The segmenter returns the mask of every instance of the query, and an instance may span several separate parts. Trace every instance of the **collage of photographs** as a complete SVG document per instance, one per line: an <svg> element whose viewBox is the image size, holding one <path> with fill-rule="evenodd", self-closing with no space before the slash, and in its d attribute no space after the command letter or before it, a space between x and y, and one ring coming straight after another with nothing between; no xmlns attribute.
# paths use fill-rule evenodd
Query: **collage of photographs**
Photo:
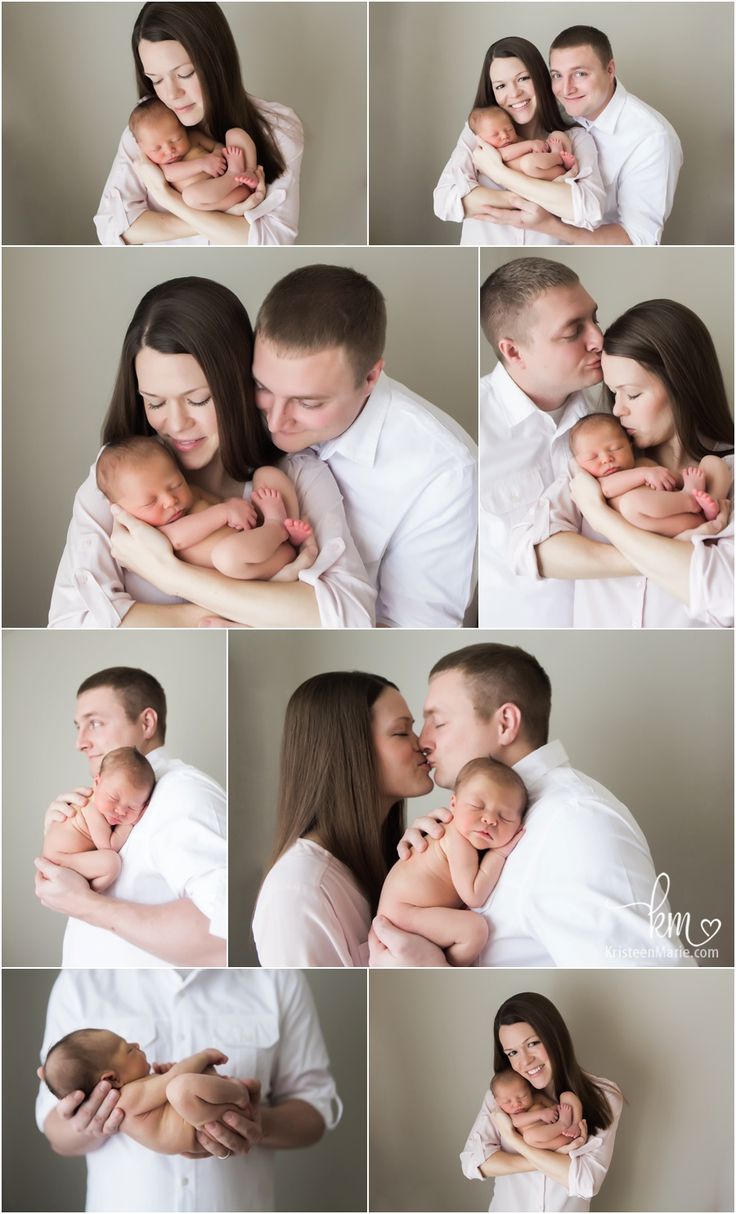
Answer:
<svg viewBox="0 0 736 1214"><path fill-rule="evenodd" d="M734 1212L734 0L2 0L2 1210L10 1212L444 1214L579 1211Z"/></svg>

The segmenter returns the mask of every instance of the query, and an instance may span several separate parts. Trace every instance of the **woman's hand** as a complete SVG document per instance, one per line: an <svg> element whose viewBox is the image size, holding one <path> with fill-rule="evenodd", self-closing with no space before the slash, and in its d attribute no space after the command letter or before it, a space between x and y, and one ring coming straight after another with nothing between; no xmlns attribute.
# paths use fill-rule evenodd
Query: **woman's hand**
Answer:
<svg viewBox="0 0 736 1214"><path fill-rule="evenodd" d="M510 1116L498 1107L491 1114L491 1119L501 1138L502 1142L515 1147L521 1137L514 1128Z"/></svg>
<svg viewBox="0 0 736 1214"><path fill-rule="evenodd" d="M267 187L265 181L265 177L264 170L261 166L257 166L255 172L258 182L257 186L253 192L243 204L238 204L238 210L243 214L259 205L266 198Z"/></svg>
<svg viewBox="0 0 736 1214"><path fill-rule="evenodd" d="M300 571L309 568L314 564L319 552L317 542L313 532L303 542L299 547L298 553L294 561L287 565L270 579L274 582L291 582L297 580Z"/></svg>
<svg viewBox="0 0 736 1214"><path fill-rule="evenodd" d="M145 157L140 157L135 164L135 170L147 192L160 205L168 208L172 195L179 197L167 181L161 169Z"/></svg>
<svg viewBox="0 0 736 1214"><path fill-rule="evenodd" d="M609 509L598 480L589 473L576 467L570 486L571 496L583 516L591 525L595 525L600 519L604 521Z"/></svg>
<svg viewBox="0 0 736 1214"><path fill-rule="evenodd" d="M411 826L406 829L398 844L398 854L400 859L404 860L409 858L413 852L424 852L428 846L428 838L440 839L445 832L443 823L452 822L453 814L449 808L439 808L414 821Z"/></svg>
<svg viewBox="0 0 736 1214"><path fill-rule="evenodd" d="M732 501L725 499L719 502L719 512L715 519L703 523L696 527L680 533L676 538L681 541L689 541L694 536L700 536L709 537L718 535L727 525L731 516L732 508Z"/></svg>
<svg viewBox="0 0 736 1214"><path fill-rule="evenodd" d="M490 179L500 184L499 173L503 176L504 165L500 154L497 149L479 140L472 154L473 163L476 169Z"/></svg>
<svg viewBox="0 0 736 1214"><path fill-rule="evenodd" d="M168 539L159 530L134 518L118 506L111 506L114 522L111 538L111 554L120 565L146 579L164 593L175 595L177 591L173 587L173 580L178 562Z"/></svg>
<svg viewBox="0 0 736 1214"><path fill-rule="evenodd" d="M563 1147L557 1149L557 1153L563 1153L568 1154L573 1150L585 1145L588 1139L588 1131L587 1122L583 1119L580 1123L580 1133L577 1138L571 1141Z"/></svg>

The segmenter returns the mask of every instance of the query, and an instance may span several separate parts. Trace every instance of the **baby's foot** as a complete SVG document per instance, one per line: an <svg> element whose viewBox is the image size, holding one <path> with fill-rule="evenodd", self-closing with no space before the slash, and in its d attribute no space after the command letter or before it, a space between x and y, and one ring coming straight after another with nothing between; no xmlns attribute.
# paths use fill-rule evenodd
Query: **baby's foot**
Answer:
<svg viewBox="0 0 736 1214"><path fill-rule="evenodd" d="M245 171L245 157L243 149L237 146L230 145L225 147L224 152L228 172L234 175L243 174Z"/></svg>
<svg viewBox="0 0 736 1214"><path fill-rule="evenodd" d="M559 156L563 167L569 171L577 171L577 162L574 154L563 149L559 149Z"/></svg>
<svg viewBox="0 0 736 1214"><path fill-rule="evenodd" d="M692 466L682 469L683 489L692 493L705 490L706 479L705 474L698 466Z"/></svg>
<svg viewBox="0 0 736 1214"><path fill-rule="evenodd" d="M572 1124L573 1110L571 1105L562 1103L559 1107L559 1118L557 1123L557 1127L564 1136L569 1136L572 1128ZM577 1128L571 1136L577 1137Z"/></svg>
<svg viewBox="0 0 736 1214"><path fill-rule="evenodd" d="M550 151L556 151L560 154L564 150L562 140L559 134L555 133L552 133L548 136L546 141Z"/></svg>
<svg viewBox="0 0 736 1214"><path fill-rule="evenodd" d="M696 503L702 511L707 522L714 520L717 516L719 512L719 503L709 494L705 490L693 489L692 495Z"/></svg>
<svg viewBox="0 0 736 1214"><path fill-rule="evenodd" d="M266 487L253 491L251 501L256 505L262 514L264 523L278 523L284 525L286 517L286 509L281 494L276 490Z"/></svg>
<svg viewBox="0 0 736 1214"><path fill-rule="evenodd" d="M254 174L247 172L235 175L235 181L239 184L245 185L252 190L256 189L258 185L258 177Z"/></svg>
<svg viewBox="0 0 736 1214"><path fill-rule="evenodd" d="M300 547L302 543L310 537L312 533L312 528L307 522L297 519L296 520L285 518L283 524L292 544L296 547Z"/></svg>

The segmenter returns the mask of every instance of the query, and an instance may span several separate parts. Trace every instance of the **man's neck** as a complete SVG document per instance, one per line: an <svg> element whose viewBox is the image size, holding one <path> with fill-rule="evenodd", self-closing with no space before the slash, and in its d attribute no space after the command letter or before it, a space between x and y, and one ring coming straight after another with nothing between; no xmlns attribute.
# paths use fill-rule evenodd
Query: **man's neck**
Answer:
<svg viewBox="0 0 736 1214"><path fill-rule="evenodd" d="M543 387L534 383L531 377L527 376L524 371L506 366L506 370L512 380L525 394L540 411L547 413L552 412L562 407L567 401L572 392L568 389L554 389L550 384Z"/></svg>
<svg viewBox="0 0 736 1214"><path fill-rule="evenodd" d="M605 111L613 98L617 85L616 79L614 78L609 95L607 97L603 105L599 108L595 114L587 116L587 120L594 123Z"/></svg>

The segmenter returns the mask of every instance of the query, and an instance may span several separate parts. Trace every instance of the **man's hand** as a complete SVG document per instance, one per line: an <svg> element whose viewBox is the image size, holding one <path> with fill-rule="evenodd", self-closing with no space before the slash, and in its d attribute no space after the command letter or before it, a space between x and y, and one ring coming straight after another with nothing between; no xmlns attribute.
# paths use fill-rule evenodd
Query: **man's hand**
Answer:
<svg viewBox="0 0 736 1214"><path fill-rule="evenodd" d="M407 859L415 852L424 852L428 846L428 837L435 839L441 839L445 832L443 823L449 823L453 819L452 811L448 808L439 808L417 819L405 831L398 845L398 857L403 860Z"/></svg>
<svg viewBox="0 0 736 1214"><path fill-rule="evenodd" d="M473 217L483 219L525 230L530 229L549 234L548 230L559 222L556 218L537 204L524 199L517 195L508 195L513 199L514 209L496 208L489 206L481 208Z"/></svg>
<svg viewBox="0 0 736 1214"><path fill-rule="evenodd" d="M673 474L667 469L663 467L657 466L655 467L647 467L643 470L645 475L645 485L650 488L656 490L672 491L676 488L677 482Z"/></svg>
<svg viewBox="0 0 736 1214"><path fill-rule="evenodd" d="M71 792L58 795L48 808L44 817L44 836L54 822L62 822L73 815L78 808L84 808L92 795L93 788L79 787Z"/></svg>
<svg viewBox="0 0 736 1214"><path fill-rule="evenodd" d="M250 1097L250 1107L242 1112L228 1111L220 1121L207 1123L205 1127L195 1133L204 1154L209 1154L221 1159L228 1159L228 1153L234 1155L247 1155L253 1147L259 1144L263 1138L261 1103L261 1085L258 1079L249 1078L240 1080L248 1089Z"/></svg>
<svg viewBox="0 0 736 1214"><path fill-rule="evenodd" d="M54 1110L56 1117L69 1129L79 1136L80 1154L99 1147L110 1137L119 1131L124 1117L124 1112L116 1107L120 1096L120 1091L112 1088L106 1080L102 1080L94 1088L87 1099L81 1091L71 1093L59 1101ZM43 1067L39 1067L37 1073L40 1079L44 1080Z"/></svg>
<svg viewBox="0 0 736 1214"><path fill-rule="evenodd" d="M33 861L37 870L35 881L35 892L44 907L73 917L82 918L89 906L90 900L101 896L94 893L86 879L75 871L61 866L45 858L37 858Z"/></svg>
<svg viewBox="0 0 736 1214"><path fill-rule="evenodd" d="M378 916L374 919L368 938L370 959L369 963L372 968L439 967L447 966L443 950L438 946L421 936L406 932L398 928L383 916Z"/></svg>

